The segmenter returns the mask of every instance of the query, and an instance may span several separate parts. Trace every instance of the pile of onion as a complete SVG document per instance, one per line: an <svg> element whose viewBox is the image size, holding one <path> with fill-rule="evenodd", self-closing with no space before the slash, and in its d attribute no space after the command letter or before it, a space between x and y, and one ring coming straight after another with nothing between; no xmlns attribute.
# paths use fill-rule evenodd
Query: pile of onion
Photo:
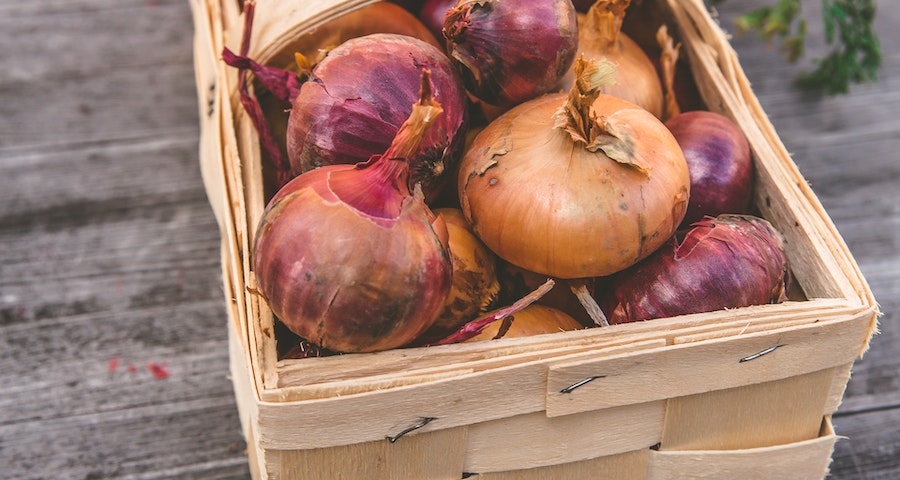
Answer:
<svg viewBox="0 0 900 480"><path fill-rule="evenodd" d="M260 130L262 148L274 159L284 148L290 163L278 168L278 190L267 204L258 227L251 259L259 290L282 325L301 338L285 357L293 358L515 337L580 329L593 323L605 325L784 301L790 278L782 237L768 221L748 214L753 176L750 148L740 128L725 117L708 111L681 112L677 46L662 25L656 32L657 47L640 46L621 30L631 0L428 0L420 4L397 0L444 40L445 52L436 43L400 34L368 33L334 46L302 75L257 64L241 53L223 52L224 61L240 70L241 99L257 127L266 127L260 105L249 102L249 72L278 99L291 102L284 129L285 141L274 148L272 131ZM470 110L485 115L470 131ZM248 43L253 7L249 5L245 38ZM635 30L649 46L650 30ZM645 51L660 53L656 66Z"/></svg>
<svg viewBox="0 0 900 480"><path fill-rule="evenodd" d="M616 84L604 87L601 92L621 98L643 107L658 118L663 118L663 91L658 72L653 63L642 48L621 30L626 11L632 0L597 0L583 16L579 16L579 27L578 56L583 56L588 59L605 59L615 64L618 73ZM575 71L569 71L560 83L564 89L570 88L575 79Z"/></svg>
<svg viewBox="0 0 900 480"><path fill-rule="evenodd" d="M574 61L578 42L578 31L575 8L570 0L461 0L446 13L442 29L448 53L458 65L468 91L486 104L507 108L553 90Z"/></svg>
<svg viewBox="0 0 900 480"><path fill-rule="evenodd" d="M451 262L448 250L448 233L445 223L427 207L418 184L410 188L408 159L418 151L427 131L438 119L442 109L432 98L428 73L426 69L422 75L420 100L383 154L373 156L366 162L353 165L344 164L323 166L297 176L277 192L267 206L259 224L252 260L259 287L275 315L294 333L322 348L340 352L365 352L395 348L408 344L430 327L443 307L451 284Z"/></svg>
<svg viewBox="0 0 900 480"><path fill-rule="evenodd" d="M746 215L723 215L698 222L678 240L681 235L674 237L649 258L609 279L611 285L602 296L599 302L611 323L622 323L756 305L781 302L785 300L789 281L789 270L782 237L768 221L758 217Z"/></svg>
<svg viewBox="0 0 900 480"><path fill-rule="evenodd" d="M411 106L418 99L420 70L425 68L431 71L434 98L445 111L426 133L421 145L408 159L413 182L421 183L427 200L437 197L454 173L464 144L467 125L467 97L461 80L449 58L438 47L419 39L403 35L376 33L349 40L331 50L314 68L309 79L303 83L290 111L286 135L287 151L291 166L295 174L308 171L325 165L352 164L365 161L372 155L384 152L411 111Z"/></svg>
<svg viewBox="0 0 900 480"><path fill-rule="evenodd" d="M498 256L519 267L555 278L579 278L609 275L626 268L651 254L672 235L684 216L690 187L688 168L679 145L664 124L645 109L621 99L598 92L614 75L614 68L608 62L576 60L577 80L569 94L548 94L513 108L481 130L464 156L459 169L458 190L462 209L480 239Z"/></svg>

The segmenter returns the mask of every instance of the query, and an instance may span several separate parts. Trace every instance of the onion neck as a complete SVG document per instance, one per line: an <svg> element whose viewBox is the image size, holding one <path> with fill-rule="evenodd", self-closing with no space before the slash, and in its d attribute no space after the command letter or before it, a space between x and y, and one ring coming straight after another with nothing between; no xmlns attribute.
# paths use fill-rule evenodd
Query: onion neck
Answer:
<svg viewBox="0 0 900 480"><path fill-rule="evenodd" d="M679 56L681 44L676 44L672 38L668 33L666 25L661 25L656 34L656 39L661 50L660 57L660 64L663 78L665 102L664 107L664 119L670 119L680 114L681 110L678 104L674 86L676 66Z"/></svg>
<svg viewBox="0 0 900 480"><path fill-rule="evenodd" d="M601 93L601 88L615 83L616 70L613 64L607 60L591 61L579 56L574 65L575 81L569 92L567 100L556 116L555 126L568 132L576 143L583 143L586 147L593 144L598 135L602 134L602 125L592 113L592 105Z"/></svg>
<svg viewBox="0 0 900 480"><path fill-rule="evenodd" d="M644 175L649 175L649 166L647 162L635 155L635 138L629 125L611 117L599 117L592 113L592 106L601 94L600 89L615 82L616 71L612 63L607 60L589 60L579 57L575 64L575 82L564 105L556 114L554 126L566 131L576 144L581 143L588 152L601 152L618 163L633 168Z"/></svg>
<svg viewBox="0 0 900 480"><path fill-rule="evenodd" d="M585 41L596 47L598 50L605 51L616 45L622 26L626 10L632 0L597 0L587 12L585 22Z"/></svg>
<svg viewBox="0 0 900 480"><path fill-rule="evenodd" d="M413 106L411 114L401 126L388 149L382 155L373 155L368 161L357 164L354 168L335 171L329 177L330 188L342 201L367 215L380 218L395 218L399 216L403 200L411 196L409 164L407 160L417 153L423 141L425 134L443 110L439 104L433 97L430 80L430 71L423 70L420 100Z"/></svg>

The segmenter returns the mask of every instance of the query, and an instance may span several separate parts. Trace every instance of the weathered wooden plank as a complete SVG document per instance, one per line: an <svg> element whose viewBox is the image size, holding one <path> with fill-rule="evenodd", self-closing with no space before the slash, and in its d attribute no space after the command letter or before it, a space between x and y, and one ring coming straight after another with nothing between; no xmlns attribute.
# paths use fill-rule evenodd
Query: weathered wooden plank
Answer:
<svg viewBox="0 0 900 480"><path fill-rule="evenodd" d="M196 103L191 46L193 27L186 2L169 1L164 2L132 0L127 2L82 1L78 2L8 2L0 7L0 24L4 46L0 55L4 68L0 81L0 94L5 99L0 104L0 152L16 146L82 143L89 141L159 135L159 131L175 131L196 125Z"/></svg>
<svg viewBox="0 0 900 480"><path fill-rule="evenodd" d="M27 479L146 478L180 478L164 473L178 470L193 471L210 479L225 465L229 466L228 477L233 478L247 478L248 469L241 458L244 447L233 411L233 398L215 395L191 400L158 402L139 407L46 420L29 421L0 426L0 446L3 450L5 478Z"/></svg>
<svg viewBox="0 0 900 480"><path fill-rule="evenodd" d="M831 469L832 474L828 479L838 479L891 480L900 478L900 463L896 462L900 455L900 438L897 434L900 429L900 406L896 404L889 408L845 416L834 416L835 431L848 438L836 442Z"/></svg>
<svg viewBox="0 0 900 480"><path fill-rule="evenodd" d="M191 50L182 47L190 44L193 28L190 16L183 16L185 2L181 0L79 0L54 2L41 1L0 3L0 31L4 32L4 49L0 55L6 67L2 80L3 84L40 78L51 78L61 80L82 77L100 78L110 71L133 67L152 67L190 64Z"/></svg>
<svg viewBox="0 0 900 480"><path fill-rule="evenodd" d="M83 1L59 2L5 2L0 4L4 70L0 77L0 232L0 386L0 447L4 478L248 478L248 469L228 371L224 301L221 293L218 230L202 189L197 162L197 114L191 49L192 25L187 4L180 1ZM161 366L166 378L155 377L150 365Z"/></svg>
<svg viewBox="0 0 900 480"><path fill-rule="evenodd" d="M137 68L110 71L103 77L92 75L80 78L45 78L26 80L0 85L4 99L0 106L0 151L8 151L15 147L28 148L44 145L69 145L97 141L130 139L182 133L197 124L197 107L195 99L187 96L189 92L196 96L190 65L173 65L153 69ZM148 88L152 85L165 85L165 88Z"/></svg>

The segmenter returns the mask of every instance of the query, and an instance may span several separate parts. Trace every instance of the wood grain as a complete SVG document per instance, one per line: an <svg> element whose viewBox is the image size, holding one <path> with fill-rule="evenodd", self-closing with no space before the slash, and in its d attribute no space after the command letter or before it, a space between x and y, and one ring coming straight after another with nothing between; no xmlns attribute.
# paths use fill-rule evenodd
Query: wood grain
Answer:
<svg viewBox="0 0 900 480"><path fill-rule="evenodd" d="M204 193L198 163L199 124L192 54L192 22L189 4L182 0L0 0L0 263L0 469L6 479L186 478L203 479L247 479L250 475L228 368L227 315L222 289L219 230ZM784 142L854 254L885 314L869 352L855 364L843 404L833 417L837 435L831 480L893 479L900 476L900 379L900 317L900 161L896 160L900 145L900 12L885 0L878 0L877 28L886 54L879 83L854 87L847 96L822 97L794 90L789 78L811 64L788 65L774 48L751 37L735 35L733 44L760 100ZM804 0L803 7L811 15L809 57L824 53L817 0ZM732 1L718 7L722 22L729 31L733 16L770 1Z"/></svg>

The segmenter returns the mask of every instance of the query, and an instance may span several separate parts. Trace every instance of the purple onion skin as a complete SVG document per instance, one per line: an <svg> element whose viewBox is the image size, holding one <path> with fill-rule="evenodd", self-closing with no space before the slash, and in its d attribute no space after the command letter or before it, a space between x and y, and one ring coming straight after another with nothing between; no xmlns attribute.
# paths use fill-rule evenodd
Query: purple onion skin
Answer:
<svg viewBox="0 0 900 480"><path fill-rule="evenodd" d="M467 89L476 97L487 104L503 107L510 107L553 90L574 61L578 43L576 12L571 0L461 0L445 17L443 31L449 55L458 63Z"/></svg>
<svg viewBox="0 0 900 480"><path fill-rule="evenodd" d="M412 110L412 106L419 98L422 68L430 69L435 100L443 106L444 113L428 131L419 153L409 159L412 184L421 183L427 200L436 198L453 176L464 145L468 122L467 99L462 81L449 58L438 47L409 36L377 33L349 40L334 49L314 68L311 78L303 84L290 112L286 136L287 151L294 175L326 165L359 163L385 151Z"/></svg>
<svg viewBox="0 0 900 480"><path fill-rule="evenodd" d="M623 323L755 305L785 302L789 278L788 262L784 252L782 237L768 221L751 215L722 215L716 218L708 218L696 223L686 234L680 243L674 237L648 258L632 267L609 277L610 285L598 302L611 323Z"/></svg>
<svg viewBox="0 0 900 480"><path fill-rule="evenodd" d="M297 176L276 193L267 206L259 226L254 248L253 263L260 290L275 314L291 331L325 349L341 352L369 352L396 348L408 344L429 328L441 311L450 288L452 268L448 247L442 239L447 229L441 218L436 218L424 203L421 193L383 204L369 201L371 195L355 196L353 191L380 187L375 184L354 184L356 167L349 165L330 165ZM338 177L348 178L352 183L337 182ZM344 199L355 199L349 205Z"/></svg>
<svg viewBox="0 0 900 480"><path fill-rule="evenodd" d="M747 213L750 204L753 180L753 164L748 142L742 131L728 118L710 111L697 110L682 113L668 120L666 124L683 150L689 169L691 181L691 193L685 217L681 225L687 226L708 216L714 217L723 214L731 213L736 214Z"/></svg>
<svg viewBox="0 0 900 480"><path fill-rule="evenodd" d="M448 12L457 4L457 0L426 0L422 5L421 9L418 16L422 22L436 37L439 41L444 42L444 37L442 32L444 20Z"/></svg>

